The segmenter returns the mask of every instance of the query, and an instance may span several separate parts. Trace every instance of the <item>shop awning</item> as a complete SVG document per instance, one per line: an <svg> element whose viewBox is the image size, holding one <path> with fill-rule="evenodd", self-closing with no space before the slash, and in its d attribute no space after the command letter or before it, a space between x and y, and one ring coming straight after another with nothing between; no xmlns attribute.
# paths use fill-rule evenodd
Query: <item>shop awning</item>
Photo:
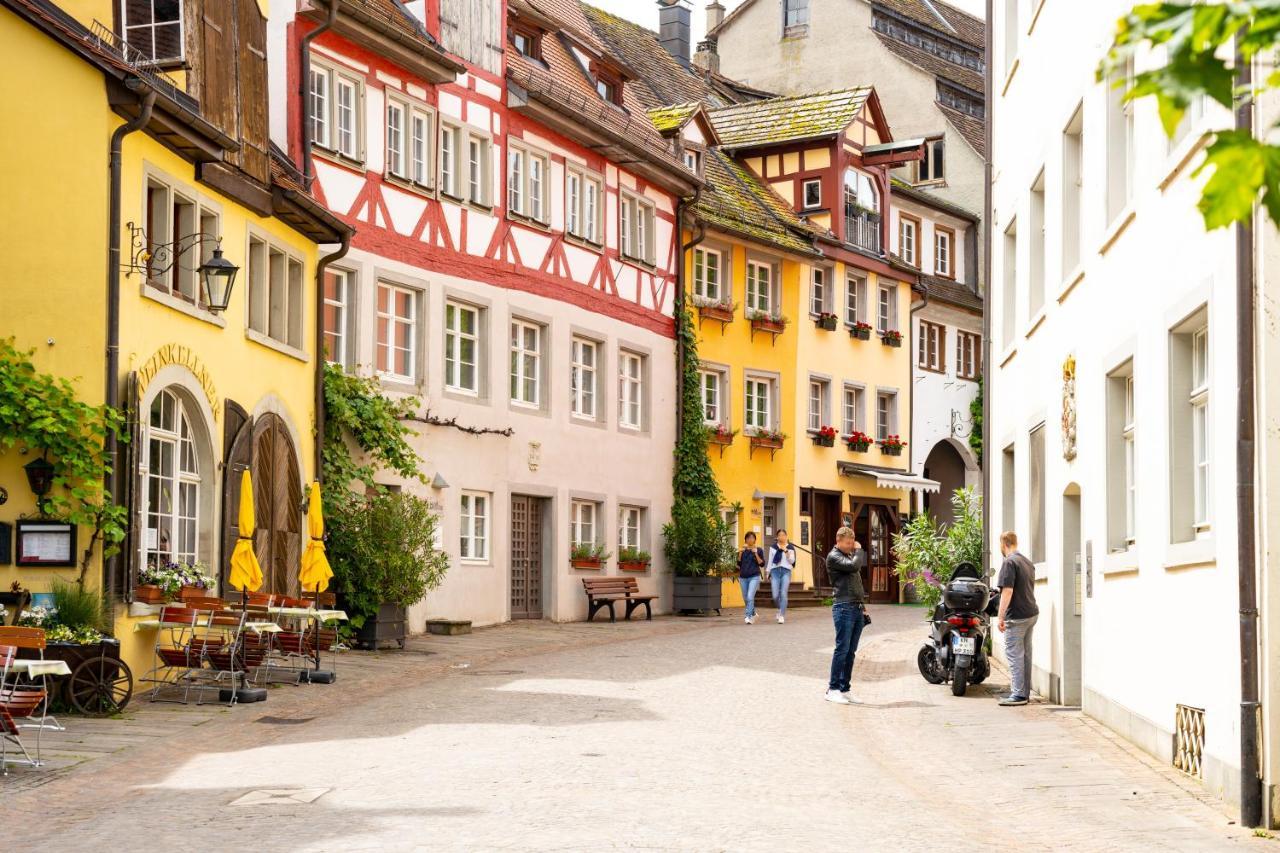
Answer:
<svg viewBox="0 0 1280 853"><path fill-rule="evenodd" d="M935 480L897 470L844 462L838 462L838 473L843 476L865 476L875 478L877 487L916 490L928 493L939 493L942 485Z"/></svg>

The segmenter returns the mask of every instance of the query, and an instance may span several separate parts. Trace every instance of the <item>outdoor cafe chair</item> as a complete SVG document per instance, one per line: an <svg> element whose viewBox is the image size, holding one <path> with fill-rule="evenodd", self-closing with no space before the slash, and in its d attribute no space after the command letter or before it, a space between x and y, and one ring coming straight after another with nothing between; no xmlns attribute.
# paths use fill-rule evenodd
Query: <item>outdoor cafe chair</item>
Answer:
<svg viewBox="0 0 1280 853"><path fill-rule="evenodd" d="M156 655L155 665L140 681L154 684L149 700L187 703L204 664L206 652L212 641L207 628L211 613L187 607L167 605L161 608L155 651Z"/></svg>
<svg viewBox="0 0 1280 853"><path fill-rule="evenodd" d="M17 655L17 647L12 645L0 645L0 775L8 775L8 763L22 763L33 767L39 765L39 734L44 728L44 711L47 695L45 688L24 687L17 684L15 679L11 679L11 669ZM37 731L37 744L36 759L32 758L22 740L22 728L34 727ZM7 756L10 743L21 751L23 758L10 761ZM40 719L36 719L38 711Z"/></svg>
<svg viewBox="0 0 1280 853"><path fill-rule="evenodd" d="M58 731L65 730L56 717L49 715L49 704L47 700L52 694L49 689L48 675L40 675L40 687L35 687L34 683L21 683L11 670L0 681L0 690L41 691L44 700L38 705L41 713L38 721L31 714L23 715L23 722L19 724L24 728L33 728L37 729L36 750L37 760L39 760L41 748L41 732L45 730ZM46 636L43 628L24 626L0 626L0 645L12 646L17 650L27 650L35 653L35 657L41 661L45 660ZM14 660L18 659L16 651Z"/></svg>

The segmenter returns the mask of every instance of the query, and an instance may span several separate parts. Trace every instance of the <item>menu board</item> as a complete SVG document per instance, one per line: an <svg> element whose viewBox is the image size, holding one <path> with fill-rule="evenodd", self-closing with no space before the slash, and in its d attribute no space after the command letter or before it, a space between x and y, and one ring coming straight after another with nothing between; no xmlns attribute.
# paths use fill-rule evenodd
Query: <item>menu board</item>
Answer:
<svg viewBox="0 0 1280 853"><path fill-rule="evenodd" d="M76 528L73 524L55 521L35 520L19 520L17 524L16 549L16 564L20 566L37 567L75 567Z"/></svg>

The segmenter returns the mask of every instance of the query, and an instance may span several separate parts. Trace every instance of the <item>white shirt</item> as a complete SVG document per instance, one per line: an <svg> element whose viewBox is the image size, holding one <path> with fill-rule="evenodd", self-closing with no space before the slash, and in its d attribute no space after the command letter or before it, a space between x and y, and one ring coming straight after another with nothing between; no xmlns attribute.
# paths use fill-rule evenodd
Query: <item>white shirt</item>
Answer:
<svg viewBox="0 0 1280 853"><path fill-rule="evenodd" d="M770 571L775 568L780 568L788 570L792 569L796 563L797 553L794 545L789 543L785 550L780 548L776 543L770 546L766 564L766 570ZM779 553L783 554L780 560L777 558Z"/></svg>

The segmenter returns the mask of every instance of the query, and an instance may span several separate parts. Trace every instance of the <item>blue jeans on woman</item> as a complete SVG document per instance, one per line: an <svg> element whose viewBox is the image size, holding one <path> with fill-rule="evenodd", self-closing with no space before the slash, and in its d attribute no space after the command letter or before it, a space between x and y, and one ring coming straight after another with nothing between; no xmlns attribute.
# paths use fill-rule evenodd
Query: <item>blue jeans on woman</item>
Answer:
<svg viewBox="0 0 1280 853"><path fill-rule="evenodd" d="M829 689L847 693L851 688L851 676L857 649L864 626L863 611L861 605L850 603L836 603L832 609L836 639L829 680Z"/></svg>
<svg viewBox="0 0 1280 853"><path fill-rule="evenodd" d="M791 575L791 570L783 568L772 568L770 572L772 598L779 616L785 616Z"/></svg>
<svg viewBox="0 0 1280 853"><path fill-rule="evenodd" d="M745 604L746 610L744 615L748 618L752 618L756 615L755 600L761 581L760 575L756 575L749 577L740 577L740 583Z"/></svg>

